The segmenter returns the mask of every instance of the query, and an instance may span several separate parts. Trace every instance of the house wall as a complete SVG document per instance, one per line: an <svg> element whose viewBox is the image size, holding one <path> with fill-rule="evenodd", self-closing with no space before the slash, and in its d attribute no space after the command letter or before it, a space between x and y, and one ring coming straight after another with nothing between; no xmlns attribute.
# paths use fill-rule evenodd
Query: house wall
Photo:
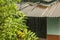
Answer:
<svg viewBox="0 0 60 40"><path fill-rule="evenodd" d="M59 35L60 35L60 21L59 21ZM59 19L60 20L60 19Z"/></svg>
<svg viewBox="0 0 60 40"><path fill-rule="evenodd" d="M50 35L60 35L60 18L47 18L47 34Z"/></svg>

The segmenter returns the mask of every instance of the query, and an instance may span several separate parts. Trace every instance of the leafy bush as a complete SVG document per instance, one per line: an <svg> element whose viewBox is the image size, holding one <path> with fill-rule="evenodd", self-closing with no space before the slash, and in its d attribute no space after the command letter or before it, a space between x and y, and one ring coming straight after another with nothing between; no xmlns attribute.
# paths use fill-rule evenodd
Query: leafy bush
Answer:
<svg viewBox="0 0 60 40"><path fill-rule="evenodd" d="M37 40L36 38L37 38L36 36L35 33L32 32L27 30L27 27L25 23L26 20L25 20L25 16L22 11L18 11L18 9L17 9L17 2L20 2L21 0L0 0L0 40L35 40L35 39ZM35 38L33 38L35 36ZM31 33L31 34L30 33ZM18 38L19 37L19 38ZM28 38L28 39L27 38ZM30 39L29 38L30 38Z"/></svg>
<svg viewBox="0 0 60 40"><path fill-rule="evenodd" d="M37 40L39 38L35 35L36 34L30 31L31 30L24 29L24 31L23 32L19 31L18 34L19 36L18 37L22 40Z"/></svg>

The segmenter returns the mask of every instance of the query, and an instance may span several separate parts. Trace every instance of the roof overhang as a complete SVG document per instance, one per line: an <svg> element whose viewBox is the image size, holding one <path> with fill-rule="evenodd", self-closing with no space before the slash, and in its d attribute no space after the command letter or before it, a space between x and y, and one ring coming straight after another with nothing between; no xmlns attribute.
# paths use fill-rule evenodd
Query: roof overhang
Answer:
<svg viewBox="0 0 60 40"><path fill-rule="evenodd" d="M28 16L31 17L60 17L60 2L52 6L44 7L40 5L36 6L37 5L33 6L29 6L21 10ZM28 5L27 3L26 5Z"/></svg>

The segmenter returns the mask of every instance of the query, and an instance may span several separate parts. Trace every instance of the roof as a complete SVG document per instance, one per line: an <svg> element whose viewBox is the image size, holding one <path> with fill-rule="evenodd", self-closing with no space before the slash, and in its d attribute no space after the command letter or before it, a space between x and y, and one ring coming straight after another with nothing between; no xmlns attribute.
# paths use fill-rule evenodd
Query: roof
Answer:
<svg viewBox="0 0 60 40"><path fill-rule="evenodd" d="M26 6L28 7L25 8L21 10L27 15L25 16L34 17L60 17L60 2L58 2L58 3L52 6L45 7L40 5L36 6L37 5L33 6L27 6L28 5L30 4L28 4L22 5L22 9L25 5Z"/></svg>

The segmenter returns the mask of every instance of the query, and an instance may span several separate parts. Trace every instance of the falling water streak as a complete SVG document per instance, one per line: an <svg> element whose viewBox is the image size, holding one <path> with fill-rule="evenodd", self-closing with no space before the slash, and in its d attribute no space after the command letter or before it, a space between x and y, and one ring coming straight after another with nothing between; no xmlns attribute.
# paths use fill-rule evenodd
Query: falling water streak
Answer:
<svg viewBox="0 0 60 40"><path fill-rule="evenodd" d="M50 7L51 6L47 7L45 11L43 12L41 16L42 16L47 12Z"/></svg>
<svg viewBox="0 0 60 40"><path fill-rule="evenodd" d="M55 8L54 6L53 9L49 11L50 15L48 16L51 16L55 10L57 8L58 4L55 4Z"/></svg>

